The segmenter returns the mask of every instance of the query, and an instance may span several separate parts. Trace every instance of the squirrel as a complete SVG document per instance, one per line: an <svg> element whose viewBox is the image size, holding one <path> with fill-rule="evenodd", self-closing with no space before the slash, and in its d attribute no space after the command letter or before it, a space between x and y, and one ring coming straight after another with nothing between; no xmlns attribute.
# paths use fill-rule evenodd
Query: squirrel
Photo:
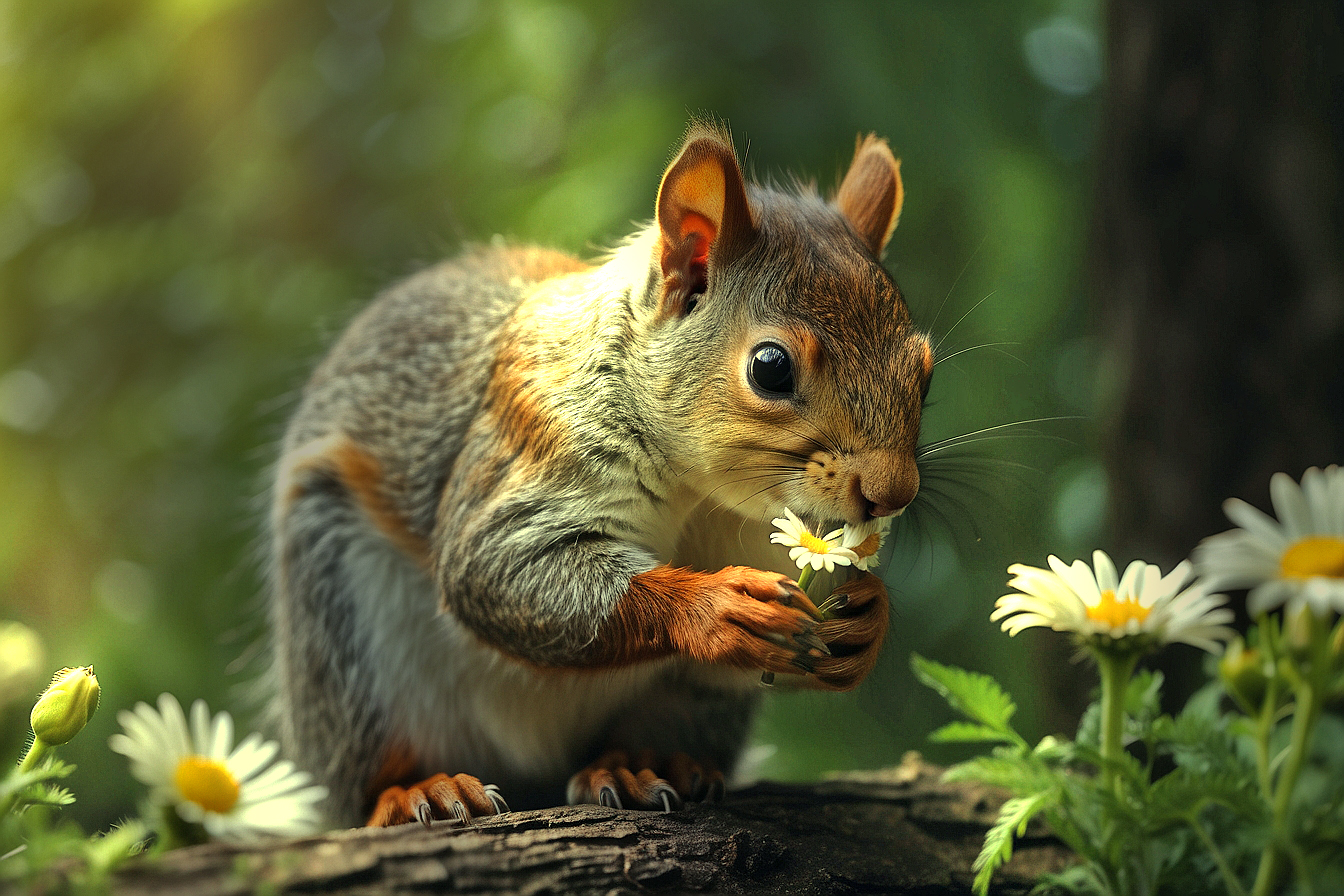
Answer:
<svg viewBox="0 0 1344 896"><path fill-rule="evenodd" d="M358 314L312 374L284 436L272 492L270 601L275 709L285 752L327 786L331 823L380 825L481 816L563 801L663 810L723 795L724 780L745 744L764 672L801 686L840 690L858 685L876 663L889 620L886 586L869 571L835 587L835 611L824 615L785 573L767 521L787 505L809 518L858 524L898 514L920 487L915 448L933 363L931 342L915 328L901 292L880 261L903 204L899 165L885 140L864 135L834 197L824 200L812 186L768 187L745 181L729 134L718 124L693 122L658 188L654 220L596 265L543 248L496 245L471 248L388 289Z"/></svg>

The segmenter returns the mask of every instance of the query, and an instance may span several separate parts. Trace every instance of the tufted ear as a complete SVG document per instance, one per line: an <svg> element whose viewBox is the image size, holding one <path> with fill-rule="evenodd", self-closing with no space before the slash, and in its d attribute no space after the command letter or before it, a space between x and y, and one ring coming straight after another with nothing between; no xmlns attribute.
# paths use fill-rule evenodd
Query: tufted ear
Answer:
<svg viewBox="0 0 1344 896"><path fill-rule="evenodd" d="M664 282L659 315L676 316L687 314L707 286L709 266L726 264L750 242L754 229L743 180L730 139L722 130L703 124L693 124L678 154L664 174L657 199L656 216L659 229L659 256Z"/></svg>
<svg viewBox="0 0 1344 896"><path fill-rule="evenodd" d="M893 156L886 140L871 134L858 140L853 161L839 188L835 202L843 215L876 256L881 256L897 223L903 201L903 189L900 174L900 163Z"/></svg>

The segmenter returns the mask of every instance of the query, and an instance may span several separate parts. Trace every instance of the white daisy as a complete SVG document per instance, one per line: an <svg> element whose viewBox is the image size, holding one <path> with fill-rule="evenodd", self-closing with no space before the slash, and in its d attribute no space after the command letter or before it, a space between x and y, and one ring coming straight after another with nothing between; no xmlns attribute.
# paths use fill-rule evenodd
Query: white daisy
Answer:
<svg viewBox="0 0 1344 896"><path fill-rule="evenodd" d="M1093 552L1093 567L1079 559L1069 566L1053 555L1048 558L1050 570L1015 564L1007 570L1015 576L1007 584L1021 591L998 598L990 620L1001 621L1003 630L1014 636L1025 628L1039 626L1074 633L1095 646L1107 647L1129 638L1136 649L1147 649L1166 643L1183 642L1216 654L1234 633L1225 625L1235 618L1222 594L1211 594L1205 582L1190 583L1192 565L1186 560L1164 577L1158 567L1138 560L1131 563L1120 578L1109 555L1100 550Z"/></svg>
<svg viewBox="0 0 1344 896"><path fill-rule="evenodd" d="M861 570L867 570L877 564L879 552L886 536L890 532L893 516L875 518L856 526L845 524L840 547L853 551L856 556L853 566Z"/></svg>
<svg viewBox="0 0 1344 896"><path fill-rule="evenodd" d="M785 518L776 518L771 521L778 530L771 535L771 542L790 547L789 556L801 570L809 566L815 571L823 569L829 573L838 565L847 566L855 563L858 558L853 550L841 545L843 530L837 529L822 537L816 536L790 509L784 508Z"/></svg>
<svg viewBox="0 0 1344 896"><path fill-rule="evenodd" d="M317 806L327 795L326 787L309 786L310 777L287 761L274 762L279 746L252 733L234 748L232 718L226 711L212 717L204 701L198 700L192 705L190 726L177 699L166 693L158 699L158 711L141 701L133 710L117 714L124 731L111 737L110 748L128 757L133 775L151 788L150 799L157 806L172 806L187 823L200 824L213 839L245 841L267 836L299 836L315 832L322 824Z"/></svg>
<svg viewBox="0 0 1344 896"><path fill-rule="evenodd" d="M1276 473L1270 480L1271 498L1278 520L1239 499L1230 499L1222 506L1228 518L1240 527L1204 539L1192 554L1200 574L1218 588L1249 588L1247 611L1254 617L1287 604L1292 608L1306 604L1319 616L1332 611L1344 614L1344 469L1332 464L1325 469L1309 468L1303 475L1300 485L1285 473Z"/></svg>

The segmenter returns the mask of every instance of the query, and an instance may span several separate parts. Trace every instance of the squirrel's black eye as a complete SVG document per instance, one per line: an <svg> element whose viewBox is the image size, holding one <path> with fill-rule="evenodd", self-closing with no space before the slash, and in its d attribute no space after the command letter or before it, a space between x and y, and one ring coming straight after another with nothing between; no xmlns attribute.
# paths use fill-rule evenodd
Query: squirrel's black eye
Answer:
<svg viewBox="0 0 1344 896"><path fill-rule="evenodd" d="M794 391L794 378L791 360L785 349L773 342L765 342L756 347L750 360L748 368L748 377L753 386L763 397L772 398L789 397Z"/></svg>

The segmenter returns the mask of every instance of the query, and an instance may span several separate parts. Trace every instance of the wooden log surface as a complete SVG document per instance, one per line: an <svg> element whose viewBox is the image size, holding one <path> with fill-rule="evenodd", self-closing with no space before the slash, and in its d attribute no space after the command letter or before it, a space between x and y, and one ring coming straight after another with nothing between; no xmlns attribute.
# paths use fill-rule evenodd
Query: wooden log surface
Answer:
<svg viewBox="0 0 1344 896"><path fill-rule="evenodd" d="M764 783L731 792L722 803L693 805L670 814L582 806L515 812L462 826L452 822L333 832L324 836L245 847L210 844L134 861L115 874L113 892L125 894L230 894L316 891L354 894L406 892L561 894L668 893L785 894L969 894L973 862L1004 795L981 786L940 782L939 770L911 754L897 767L871 772L848 773L813 784ZM1026 893L1041 873L1063 869L1070 859L1061 845L1040 831L1029 830L991 892Z"/></svg>

